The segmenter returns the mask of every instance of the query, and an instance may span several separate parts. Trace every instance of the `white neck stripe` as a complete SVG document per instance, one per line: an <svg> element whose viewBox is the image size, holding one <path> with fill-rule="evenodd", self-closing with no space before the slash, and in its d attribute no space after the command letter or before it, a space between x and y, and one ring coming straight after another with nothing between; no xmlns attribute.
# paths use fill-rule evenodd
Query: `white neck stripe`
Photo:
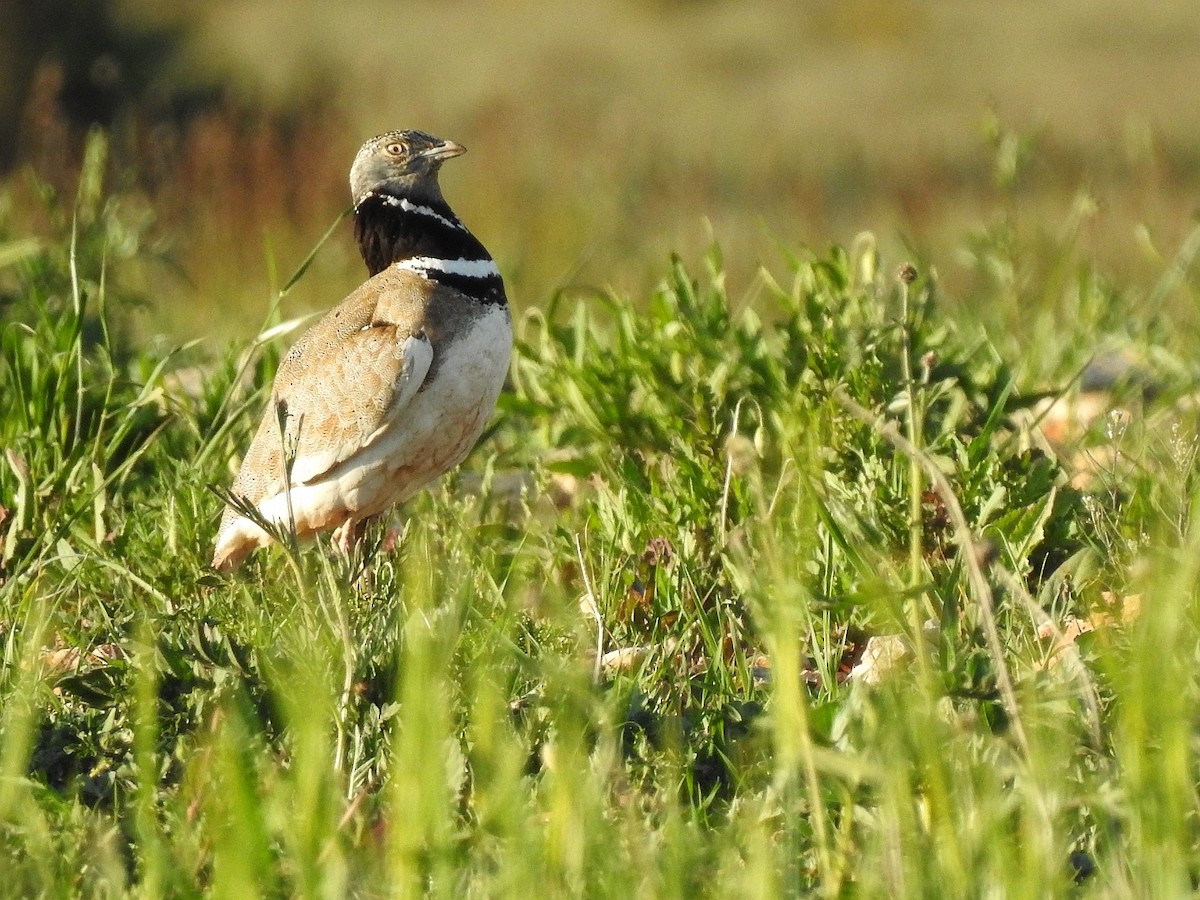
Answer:
<svg viewBox="0 0 1200 900"><path fill-rule="evenodd" d="M427 206L415 204L405 198L386 194L375 194L379 199L387 205L398 206L403 210L432 218L446 226L461 231L467 231L466 227L456 219L449 219Z"/></svg>
<svg viewBox="0 0 1200 900"><path fill-rule="evenodd" d="M494 261L490 259L474 259L470 260L463 258L452 260L429 257L413 257L396 262L395 267L424 275L431 270L450 275L474 278L483 278L500 277L499 271Z"/></svg>

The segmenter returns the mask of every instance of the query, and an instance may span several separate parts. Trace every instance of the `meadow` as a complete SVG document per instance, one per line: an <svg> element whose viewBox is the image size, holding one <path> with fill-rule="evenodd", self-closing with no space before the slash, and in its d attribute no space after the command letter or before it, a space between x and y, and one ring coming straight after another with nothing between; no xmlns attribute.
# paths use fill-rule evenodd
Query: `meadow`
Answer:
<svg viewBox="0 0 1200 900"><path fill-rule="evenodd" d="M200 367L179 365L180 350L131 345L108 325L108 310L121 302L121 265L138 254L137 222L105 187L106 139L93 134L74 198L45 193L47 232L36 241L4 233L3 545L0 811L6 894L23 895L599 895L1048 896L1081 882L1096 896L1181 895L1195 883L1196 536L1192 526L1196 442L1187 336L1157 320L1133 321L1126 292L1082 261L1070 238L1056 249L1066 274L1042 308L1070 307L1070 328L1045 329L1030 354L1082 372L1097 338L1118 322L1141 341L1142 360L1107 380L1113 412L1051 447L1036 420L1042 399L983 329L948 317L930 272L881 259L869 236L823 254L801 251L755 280L776 311L769 323L728 291L719 247L694 260L667 259L660 285L645 298L563 295L519 318L516 361L494 425L468 462L372 537L371 564L284 542L227 580L206 566L220 500L293 322ZM1153 290L1182 290L1198 240L1193 233ZM1021 273L1024 262L1001 235L976 250L990 266ZM1077 378L1049 394L1082 398Z"/></svg>
<svg viewBox="0 0 1200 900"><path fill-rule="evenodd" d="M647 97L682 118L659 123L671 145L636 138L637 107L591 131L559 127L617 107L560 92L525 112L485 92L504 59L487 57L479 70L451 69L447 137L480 140L443 178L450 200L494 252L513 293L517 341L509 381L489 430L465 463L386 520L354 559L282 538L229 578L208 567L222 499L257 422L279 360L306 320L362 277L344 221L344 171L361 126L328 98L287 116L247 115L232 100L169 135L130 121L90 133L68 154L49 102L24 166L0 187L0 895L19 896L1181 897L1200 885L1196 662L1200 645L1196 360L1198 354L1194 144L1185 127L1130 129L1113 144L1078 130L1077 108L1045 132L974 105L975 132L925 106L916 119L862 121L841 102L770 120ZM725 4L665 4L653 15L628 5L630 45L568 58L558 32L602 31L563 13L538 27L547 71L529 75L534 89L581 65L574 85L678 85L720 34L723 71L783 98L796 75L783 37L765 49ZM870 0L806 6L798 16L904 70L959 17L985 17L984 4L903 4L899 20ZM238 65L276 19L267 4L214 5L204 30ZM1127 34L1131 61L1158 52L1165 86L1188 43L1162 4ZM356 72L383 68L360 9L329 29L328 47L361 47ZM800 133L837 134L837 122L877 156L783 152ZM288 62L314 46L300 26L281 40L260 89L296 83ZM480 39L450 6L422 11L474 52ZM547 4L511 4L496 21L518 32ZM962 143L931 160L919 136L942 126ZM661 23L678 26L679 45L656 64L637 49L661 45ZM418 57L404 73L422 97L437 92ZM1128 5L1109 1L1091 27L1127 21ZM1115 56L1107 98L1134 90Z"/></svg>

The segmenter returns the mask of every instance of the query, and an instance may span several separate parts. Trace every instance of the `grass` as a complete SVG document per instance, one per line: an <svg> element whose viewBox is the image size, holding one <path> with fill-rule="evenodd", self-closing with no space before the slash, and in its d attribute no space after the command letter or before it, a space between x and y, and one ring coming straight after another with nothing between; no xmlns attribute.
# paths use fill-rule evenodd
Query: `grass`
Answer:
<svg viewBox="0 0 1200 900"><path fill-rule="evenodd" d="M870 234L825 253L795 250L735 291L718 247L695 259L665 258L657 287L643 297L565 290L520 315L512 376L490 433L460 470L412 502L375 536L372 580L324 547L261 551L235 579L207 569L220 503L209 487L228 483L285 345L273 339L219 352L195 369L197 351L142 344L111 315L137 299L148 246L138 196L105 186L105 140L92 138L73 201L42 189L35 238L0 218L0 439L6 454L0 473L0 855L11 895L273 896L490 895L687 896L1182 895L1197 885L1196 598L1194 322L1169 319L1162 300L1194 298L1193 236L1147 285L1120 285L1092 264L1073 213L1033 252L1004 215L962 241L980 275L977 317L946 299L933 263L882 258ZM1046 447L1028 421L1044 392L1070 394L1094 347L1137 351L1142 381L1118 382L1112 401L1137 410L1071 439L1103 460L1085 483L1069 450ZM1056 658L1039 629L1108 610L1104 592L1143 597L1137 618L1081 636ZM892 637L905 655L872 683L855 673L871 637Z"/></svg>

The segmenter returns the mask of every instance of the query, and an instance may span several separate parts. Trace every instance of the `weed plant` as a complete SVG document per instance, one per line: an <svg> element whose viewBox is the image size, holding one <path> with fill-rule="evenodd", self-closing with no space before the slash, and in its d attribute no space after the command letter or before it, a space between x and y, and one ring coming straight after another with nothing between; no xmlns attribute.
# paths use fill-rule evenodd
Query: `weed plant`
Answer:
<svg viewBox="0 0 1200 900"><path fill-rule="evenodd" d="M141 251L141 222L103 189L104 139L95 136L72 204L46 192L48 233L34 240L0 227L0 441L0 863L8 896L830 896L1056 896L1082 881L1095 896L1182 896L1199 877L1195 748L1197 535L1193 531L1194 423L1181 404L1186 366L1123 436L1111 463L1083 488L1021 421L1042 394L988 333L947 315L931 270L881 263L868 236L850 250L796 251L743 298L730 295L717 248L696 265L673 258L649 301L563 294L521 318L511 381L490 432L464 466L380 528L363 559L284 544L256 554L236 577L218 578L207 565L225 486L264 402L281 346L268 336L192 370L190 356L128 345L109 314L135 300L119 269ZM1088 635L1055 654L1038 628L1091 614L1105 590L1144 597L1137 620ZM1105 285L1074 334L1100 345L1126 295ZM1066 391L1081 350L1044 333L1036 350ZM905 652L870 683L861 674L869 637L891 637ZM1021 267L1009 241L975 241L980 264ZM1066 282L1085 292L1102 279L1083 268Z"/></svg>

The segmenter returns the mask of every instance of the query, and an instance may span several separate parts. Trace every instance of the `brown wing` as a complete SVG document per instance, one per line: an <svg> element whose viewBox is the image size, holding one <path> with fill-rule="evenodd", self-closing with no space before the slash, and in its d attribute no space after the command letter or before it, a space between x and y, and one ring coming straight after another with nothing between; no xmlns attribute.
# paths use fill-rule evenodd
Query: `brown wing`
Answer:
<svg viewBox="0 0 1200 900"><path fill-rule="evenodd" d="M429 282L412 273L390 269L371 278L302 336L284 358L277 373L271 400L232 487L232 493L256 504L283 491L289 463L292 486L312 481L365 447L400 414L423 381L432 361L433 349L424 331ZM229 508L221 527L223 533L236 513ZM284 422L282 437L279 428L281 416Z"/></svg>

